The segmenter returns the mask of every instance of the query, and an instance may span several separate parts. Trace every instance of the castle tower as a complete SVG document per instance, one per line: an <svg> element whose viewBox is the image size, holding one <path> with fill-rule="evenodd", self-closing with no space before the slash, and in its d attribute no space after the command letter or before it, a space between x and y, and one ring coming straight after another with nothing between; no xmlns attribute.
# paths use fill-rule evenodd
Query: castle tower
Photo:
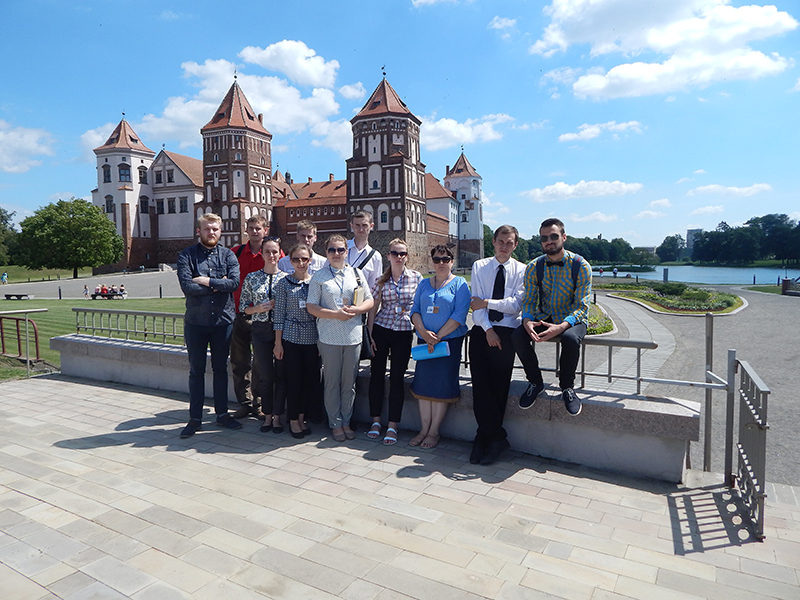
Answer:
<svg viewBox="0 0 800 600"><path fill-rule="evenodd" d="M358 210L371 211L375 225L370 238L371 244L385 256L391 239L401 237L409 243L409 265L417 269L428 269L428 246L425 192L425 166L420 160L420 119L413 115L389 83L383 79L359 113L351 120L353 136L353 156L347 160L347 217Z"/></svg>
<svg viewBox="0 0 800 600"><path fill-rule="evenodd" d="M474 261L483 257L482 191L482 179L462 151L453 168L447 168L444 183L445 188L453 193L459 204L458 225L459 251L459 265L463 267L470 267Z"/></svg>
<svg viewBox="0 0 800 600"><path fill-rule="evenodd" d="M263 125L261 114L256 114L235 80L213 117L201 130L203 140L204 200L195 207L195 218L206 212L213 212L221 216L223 221L222 245L230 247L243 241L246 221L251 215L260 214L270 222L272 218L271 159L271 135Z"/></svg>
<svg viewBox="0 0 800 600"><path fill-rule="evenodd" d="M156 260L153 239L158 230L152 199L152 190L149 173L155 153L144 145L129 123L123 118L103 145L93 149L97 159L97 188L92 191L92 203L101 209L116 226L116 231L124 240L123 256L117 264L96 269L97 273L128 268L137 268L142 265L149 266Z"/></svg>

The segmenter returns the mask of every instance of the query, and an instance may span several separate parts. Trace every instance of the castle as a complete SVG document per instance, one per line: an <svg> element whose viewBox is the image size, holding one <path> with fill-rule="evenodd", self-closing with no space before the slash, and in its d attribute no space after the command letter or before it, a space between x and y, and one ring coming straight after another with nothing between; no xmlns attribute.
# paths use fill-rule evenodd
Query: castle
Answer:
<svg viewBox="0 0 800 600"><path fill-rule="evenodd" d="M124 253L118 264L97 268L96 272L155 267L160 263L174 263L179 251L195 242L195 222L199 216L210 211L222 216L222 244L229 248L244 241L247 218L261 214L270 224L270 234L282 237L285 251L292 242L298 220L309 219L318 227L318 252L330 234L349 234L349 216L360 209L372 213L375 225L369 242L385 256L390 239L401 237L409 243L410 267L428 271L428 251L434 244L449 244L457 258L457 266L467 268L484 254L481 191L482 179L462 152L452 168L448 166L442 183L426 170L420 154L420 122L384 78L352 121L352 157L346 160L346 180L335 180L332 175L321 181L294 182L288 172L272 171L271 134L263 125L262 114L256 114L235 80L213 116L202 129L203 161L162 149L158 154L147 148L124 118L103 145L93 150L97 158L97 188L92 191L92 202L107 214L124 240Z"/></svg>

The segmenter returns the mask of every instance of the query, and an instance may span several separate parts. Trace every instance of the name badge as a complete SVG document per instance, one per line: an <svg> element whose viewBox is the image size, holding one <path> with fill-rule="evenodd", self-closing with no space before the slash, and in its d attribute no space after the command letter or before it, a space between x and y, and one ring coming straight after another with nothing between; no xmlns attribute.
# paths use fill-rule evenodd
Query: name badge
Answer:
<svg viewBox="0 0 800 600"><path fill-rule="evenodd" d="M439 311L439 307L437 306L430 306L428 307L427 308L427 314L437 314Z"/></svg>
<svg viewBox="0 0 800 600"><path fill-rule="evenodd" d="M395 309L395 313L397 314L401 314L403 311L402 307L398 306L396 306Z"/></svg>
<svg viewBox="0 0 800 600"><path fill-rule="evenodd" d="M306 301L304 300L299 300L299 307L302 309L306 309Z"/></svg>
<svg viewBox="0 0 800 600"><path fill-rule="evenodd" d="M339 309L343 308L344 304L343 298L341 297L335 299L335 305L337 309Z"/></svg>

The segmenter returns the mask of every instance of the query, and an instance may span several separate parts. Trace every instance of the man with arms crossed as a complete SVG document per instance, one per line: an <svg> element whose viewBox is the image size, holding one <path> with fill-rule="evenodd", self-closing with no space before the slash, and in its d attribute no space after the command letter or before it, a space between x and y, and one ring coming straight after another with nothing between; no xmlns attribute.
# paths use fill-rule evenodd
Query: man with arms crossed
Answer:
<svg viewBox="0 0 800 600"><path fill-rule="evenodd" d="M182 438L190 437L201 428L205 391L205 375L207 350L210 345L213 375L213 394L217 425L236 430L243 426L228 413L228 388L227 365L232 327L235 316L233 293L239 286L239 265L232 251L218 245L221 233L221 219L217 214L209 213L199 217L197 231L201 242L182 251L178 256L177 273L181 288L186 298L186 307L184 323L184 335L189 361L189 388L190 420L181 433Z"/></svg>
<svg viewBox="0 0 800 600"><path fill-rule="evenodd" d="M361 269L370 290L374 289L376 281L383 271L382 255L369 245L368 238L374 226L371 213L367 211L357 211L350 217L350 227L355 237L347 242L348 252L346 262L351 266Z"/></svg>
<svg viewBox="0 0 800 600"><path fill-rule="evenodd" d="M526 266L511 256L517 246L519 234L515 227L503 224L493 234L494 257L480 260L473 263L471 283L472 292L473 326L470 336L469 355L473 389L473 409L478 427L471 451L470 463L488 465L495 463L501 453L510 447L503 422L515 357L512 335L521 322L520 311L523 295L523 280Z"/></svg>
<svg viewBox="0 0 800 600"><path fill-rule="evenodd" d="M306 245L312 250L312 254L308 269L308 274L311 275L325 266L328 260L325 257L316 253L313 249L313 247L317 239L317 229L315 224L309 220L302 220L297 222L296 237L296 243ZM288 274L294 273L294 267L292 266L291 259L288 254L278 261L278 268L282 271Z"/></svg>
<svg viewBox="0 0 800 600"><path fill-rule="evenodd" d="M236 313L231 336L230 359L233 377L234 392L240 407L232 414L234 418L239 419L251 415L261 420L265 418L258 399L252 390L258 390L258 374L252 359L251 343L252 317L239 311L239 301L244 280L247 274L264 269L264 261L261 251L261 243L268 231L266 218L260 215L254 215L247 220L246 227L248 241L231 249L238 260L240 272L240 285L234 293L234 302Z"/></svg>
<svg viewBox="0 0 800 600"><path fill-rule="evenodd" d="M524 279L524 297L522 305L522 327L515 332L514 339L515 349L523 363L529 384L528 389L520 399L520 408L529 408L544 388L542 376L531 342L544 342L560 335L561 351L559 370L559 383L567 412L574 417L580 413L582 406L573 389L582 341L587 331L589 305L591 296L591 267L585 259L565 249L566 236L563 222L553 217L542 222L539 232L544 255L527 264ZM543 274L540 282L537 271Z"/></svg>

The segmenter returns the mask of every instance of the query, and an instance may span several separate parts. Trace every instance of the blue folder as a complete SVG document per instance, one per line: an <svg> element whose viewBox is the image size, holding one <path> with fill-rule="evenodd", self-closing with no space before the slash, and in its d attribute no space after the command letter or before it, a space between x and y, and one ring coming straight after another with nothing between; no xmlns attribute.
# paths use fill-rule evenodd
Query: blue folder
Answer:
<svg viewBox="0 0 800 600"><path fill-rule="evenodd" d="M428 344L420 344L413 347L411 352L412 358L416 361L438 358L449 356L450 352L449 344L444 341L435 344L433 353L428 353Z"/></svg>

